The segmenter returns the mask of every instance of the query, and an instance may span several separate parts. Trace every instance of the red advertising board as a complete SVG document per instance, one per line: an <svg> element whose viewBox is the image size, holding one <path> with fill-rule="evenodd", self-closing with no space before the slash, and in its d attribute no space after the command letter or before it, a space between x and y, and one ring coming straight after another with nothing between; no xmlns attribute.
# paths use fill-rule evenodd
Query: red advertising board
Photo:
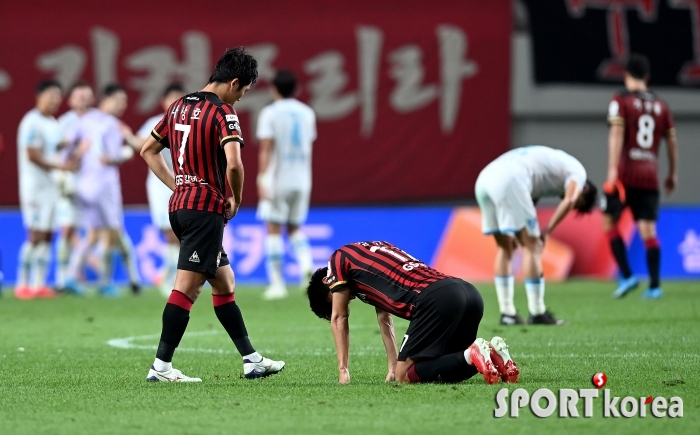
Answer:
<svg viewBox="0 0 700 435"><path fill-rule="evenodd" d="M14 2L0 8L0 132L5 138L5 154L0 162L0 205L18 204L15 135L20 118L33 106L33 88L40 79L54 77L67 86L81 78L93 83L97 89L117 80L128 89L130 104L124 119L135 131L148 116L158 113L159 94L172 81L180 81L189 91L203 88L215 62L227 47L244 46L258 58L260 81L237 105L247 146L242 153L249 180L244 191L245 205L256 203L253 179L257 168L257 152L254 131L257 112L271 100L267 87L276 70L287 66L298 74L300 82L299 98L314 107L318 118L318 139L315 145L313 203L318 204L354 204L446 200L472 197L474 182L481 168L509 147L509 101L511 2L471 0L432 2L405 0L334 2L316 0L241 2L137 1L69 1ZM121 168L125 203L145 203L146 166L138 157Z"/></svg>

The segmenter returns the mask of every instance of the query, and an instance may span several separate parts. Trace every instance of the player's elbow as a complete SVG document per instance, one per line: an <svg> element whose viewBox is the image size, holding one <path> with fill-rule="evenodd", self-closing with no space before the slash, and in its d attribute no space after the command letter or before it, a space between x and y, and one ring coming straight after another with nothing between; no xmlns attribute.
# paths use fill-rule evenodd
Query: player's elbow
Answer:
<svg viewBox="0 0 700 435"><path fill-rule="evenodd" d="M243 166L242 162L239 158L231 157L232 158L227 158L227 170L235 172L238 172L242 170Z"/></svg>

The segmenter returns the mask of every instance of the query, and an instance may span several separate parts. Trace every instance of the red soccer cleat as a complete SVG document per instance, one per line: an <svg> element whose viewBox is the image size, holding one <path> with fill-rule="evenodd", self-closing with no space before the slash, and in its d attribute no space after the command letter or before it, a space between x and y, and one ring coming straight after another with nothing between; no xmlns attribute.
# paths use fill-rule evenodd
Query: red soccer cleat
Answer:
<svg viewBox="0 0 700 435"><path fill-rule="evenodd" d="M477 338L473 344L469 346L468 350L472 365L476 367L479 372L484 376L484 379L487 384L494 384L499 382L499 374L490 357L491 349L488 342L481 338Z"/></svg>
<svg viewBox="0 0 700 435"><path fill-rule="evenodd" d="M55 292L51 289L45 286L34 291L34 296L38 298L53 298L57 296L57 293Z"/></svg>
<svg viewBox="0 0 700 435"><path fill-rule="evenodd" d="M27 286L19 286L14 289L14 294L17 299L22 299L24 300L31 299L35 298L35 294L31 288Z"/></svg>
<svg viewBox="0 0 700 435"><path fill-rule="evenodd" d="M491 339L490 344L491 349L490 354L491 359L499 373L503 382L517 383L518 381L519 371L515 362L511 358L509 354L508 347L502 337L495 336Z"/></svg>

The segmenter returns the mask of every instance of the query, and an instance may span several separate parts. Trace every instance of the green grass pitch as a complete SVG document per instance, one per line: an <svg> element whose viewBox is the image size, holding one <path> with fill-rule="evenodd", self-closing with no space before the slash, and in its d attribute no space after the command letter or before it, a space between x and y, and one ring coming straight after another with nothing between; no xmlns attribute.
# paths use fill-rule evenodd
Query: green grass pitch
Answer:
<svg viewBox="0 0 700 435"><path fill-rule="evenodd" d="M215 317L207 290L193 308L189 328L173 363L186 374L203 378L202 384L150 384L144 380L157 343L164 299L152 290L140 297L125 295L118 299L64 297L56 300L19 301L7 294L0 298L0 434L289 434L527 434L542 430L546 433L700 434L700 282L665 283L663 300L640 301L641 289L619 301L611 299L612 284L582 281L547 285L548 307L571 324L559 327L501 327L492 284L479 285L486 307L479 335L488 339L495 334L505 336L522 371L520 385L531 393L540 388L591 388L591 375L605 371L613 396L681 396L684 403L684 418L602 418L602 399L596 399L593 418L535 418L526 407L519 418L494 419L495 395L504 385L486 385L480 375L458 385L385 385L386 360L372 308L355 300L351 305L351 386L338 386L334 346L328 323L313 316L300 292L285 301L262 302L260 288L241 288L236 292L253 344L265 355L288 362L283 374L256 381L243 380L241 360ZM516 303L521 313L527 311L523 284L516 286ZM400 319L396 324L399 341L408 323Z"/></svg>

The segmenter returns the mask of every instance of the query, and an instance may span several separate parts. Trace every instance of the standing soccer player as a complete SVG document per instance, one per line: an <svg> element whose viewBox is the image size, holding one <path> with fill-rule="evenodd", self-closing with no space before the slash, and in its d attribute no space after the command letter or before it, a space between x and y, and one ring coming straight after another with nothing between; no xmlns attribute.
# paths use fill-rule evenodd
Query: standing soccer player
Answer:
<svg viewBox="0 0 700 435"><path fill-rule="evenodd" d="M153 172L149 170L146 185L152 223L159 228L166 241L166 245L163 268L164 272L159 287L161 292L165 297L169 297L174 284L180 245L170 225L168 213L168 205L172 192L167 185L163 184ZM171 104L184 95L184 90L180 84L171 84L166 89L161 100L162 110L167 111ZM149 118L137 132L140 145L144 143L163 116L159 114ZM169 149L163 149L162 154L169 170L173 171L172 161Z"/></svg>
<svg viewBox="0 0 700 435"><path fill-rule="evenodd" d="M76 195L76 188L75 173L68 171L55 171L60 193L57 205L56 221L61 230L59 235L57 251L56 288L64 291L67 277L70 258L73 248L78 244L76 230L79 225L77 221L78 215L78 207ZM72 86L68 93L68 105L71 109L58 118L63 136L76 129L82 116L92 109L94 102L94 94L90 85L80 80ZM71 159L76 149L75 144L66 144L60 154L64 160Z"/></svg>
<svg viewBox="0 0 700 435"><path fill-rule="evenodd" d="M66 135L72 143L79 143L76 154L81 156L81 167L78 173L77 192L82 223L88 231L87 240L83 241L74 252L69 267L66 289L77 294L84 294L84 290L77 284L77 276L90 250L97 245L104 269L100 271L99 290L102 295L112 297L119 296L119 291L113 282L113 251L115 247L120 253L127 268L132 290L136 294L140 288L138 283L139 279L132 242L124 230L123 210L119 166L133 156L133 148L125 145L124 127L118 119L126 109L128 101L124 88L116 83L106 86L98 110L90 110L81 117L75 130Z"/></svg>
<svg viewBox="0 0 700 435"><path fill-rule="evenodd" d="M624 81L626 90L617 94L609 104L608 119L610 126L608 143L609 149L608 176L605 185L604 228L608 235L612 252L620 271L622 278L613 296L617 298L622 297L638 286L639 282L628 264L626 248L617 227L620 216L624 208L629 206L646 248L646 257L649 276L649 287L642 297L646 299L658 299L662 294L659 275L660 265L660 246L656 233L656 222L658 217L659 199L658 155L661 139L666 138L669 166L668 174L664 184L666 194L670 195L677 185L677 144L673 119L668 106L647 88L650 75L649 61L644 55L632 54L627 64Z"/></svg>
<svg viewBox="0 0 700 435"><path fill-rule="evenodd" d="M15 296L21 299L54 296L54 292L46 287L46 277L50 256L50 246L54 224L56 204L59 194L57 186L51 175L51 171L56 169L73 170L77 167L72 160L62 165L55 162L56 153L61 139L61 130L58 122L54 117L62 101L61 86L57 81L47 80L39 83L36 88L36 106L24 116L19 126L17 137L17 147L19 182L19 194L24 226L28 231L28 238L20 249L19 261L20 265ZM29 279L33 272L33 280L30 286Z"/></svg>
<svg viewBox="0 0 700 435"><path fill-rule="evenodd" d="M587 175L583 165L576 159L563 151L543 146L528 146L509 151L497 158L483 169L478 177L475 188L476 197L482 214L482 233L494 236L498 249L495 261L495 285L501 314L500 323L504 325L521 324L525 321L517 314L514 304L514 280L512 270L512 258L518 243L524 248L523 265L529 313L528 323L558 325L565 323L547 311L544 301L545 285L542 264L542 254L546 239L571 210L575 209L580 213L589 213L596 202L597 188L586 179ZM562 197L545 230L541 231L538 223L535 204L541 197Z"/></svg>
<svg viewBox="0 0 700 435"><path fill-rule="evenodd" d="M171 105L142 148L141 154L157 177L174 192L169 203L170 223L181 244L175 285L163 312L161 337L155 360L147 375L147 381L201 382L200 378L188 377L172 367L173 355L187 327L191 307L199 295L206 280L211 284L214 309L219 320L243 358L245 378L259 378L280 372L285 366L284 361L275 361L262 357L252 346L239 308L235 301L235 283L233 271L222 245L225 221L236 216L241 200L244 174L240 151L243 143L239 121L233 106L257 80L257 61L241 47L228 50L218 61L208 83L202 91L184 96ZM167 147L171 152L174 174L170 172L160 152ZM234 197L225 198L226 180L232 191Z"/></svg>
<svg viewBox="0 0 700 435"><path fill-rule="evenodd" d="M307 284L314 268L308 239L300 229L307 217L312 183L311 166L312 143L316 138L315 114L311 108L293 97L297 83L296 77L289 70L280 70L274 79L271 91L275 101L260 112L257 128L257 137L260 141L258 186L259 200L257 217L266 222L267 230L265 245L267 258L266 265L270 285L263 296L267 299L279 299L288 296L282 269L285 247L281 232L282 225L286 225L289 239L298 263L302 285Z"/></svg>

